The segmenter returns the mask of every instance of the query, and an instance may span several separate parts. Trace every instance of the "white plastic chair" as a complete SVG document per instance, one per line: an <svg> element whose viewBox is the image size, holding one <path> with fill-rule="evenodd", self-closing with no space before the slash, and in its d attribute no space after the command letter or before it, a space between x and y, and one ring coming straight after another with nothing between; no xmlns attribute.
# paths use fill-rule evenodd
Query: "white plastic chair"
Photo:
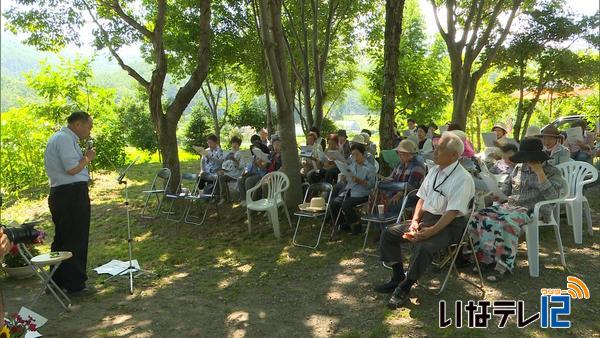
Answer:
<svg viewBox="0 0 600 338"><path fill-rule="evenodd" d="M562 265L566 268L566 264L562 242L560 235L559 222L560 222L559 213L559 204L565 202L567 196L569 192L567 183L563 178L563 182L559 198L549 200L541 201L535 204L533 214L531 217L531 221L524 227L526 239L529 270L531 277L539 277L539 227L544 226L552 226L554 230L556 239L558 246ZM551 205L555 204L553 211L550 218L549 222L543 222L540 216L540 208L545 205Z"/></svg>
<svg viewBox="0 0 600 338"><path fill-rule="evenodd" d="M281 238L279 224L278 211L280 207L283 207L291 228L292 224L288 209L283 198L283 193L288 189L290 184L289 179L284 173L276 171L264 176L256 186L246 191L248 226L248 230L251 234L251 211L266 211L269 218L273 226L274 233L277 238ZM263 185L267 185L266 198L255 201L251 198L255 190L262 189Z"/></svg>
<svg viewBox="0 0 600 338"><path fill-rule="evenodd" d="M574 239L575 243L582 244L583 207L586 206L586 219L590 236L593 234L592 222L590 208L587 198L583 195L583 189L584 185L594 182L598 179L598 172L594 166L586 162L578 161L570 161L556 166L561 172L562 176L566 181L568 185L568 194L565 200L559 204L566 204L568 222L573 226Z"/></svg>

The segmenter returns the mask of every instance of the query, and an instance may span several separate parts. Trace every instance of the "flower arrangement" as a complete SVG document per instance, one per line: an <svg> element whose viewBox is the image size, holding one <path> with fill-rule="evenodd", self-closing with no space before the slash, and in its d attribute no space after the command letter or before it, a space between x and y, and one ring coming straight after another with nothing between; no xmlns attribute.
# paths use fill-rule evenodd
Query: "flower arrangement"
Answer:
<svg viewBox="0 0 600 338"><path fill-rule="evenodd" d="M28 331L36 331L37 327L32 317L30 316L26 319L22 318L19 314L15 314L8 318L4 319L2 327L0 330L0 338L20 338L25 336Z"/></svg>

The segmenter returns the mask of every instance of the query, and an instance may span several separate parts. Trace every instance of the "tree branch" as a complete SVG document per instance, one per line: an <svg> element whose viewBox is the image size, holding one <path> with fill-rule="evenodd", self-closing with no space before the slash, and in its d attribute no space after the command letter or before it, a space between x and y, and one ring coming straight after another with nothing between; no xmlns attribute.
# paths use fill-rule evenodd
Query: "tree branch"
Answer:
<svg viewBox="0 0 600 338"><path fill-rule="evenodd" d="M201 15L199 25L200 25L199 38L200 41L198 51L197 65L188 80L183 87L180 87L173 101L168 108L168 113L173 115L173 118L179 119L184 110L189 104L193 97L197 93L206 77L208 72L209 60L211 28L210 29L211 13L211 0L200 0L200 9Z"/></svg>
<svg viewBox="0 0 600 338"><path fill-rule="evenodd" d="M91 8L87 2L83 1L84 5L86 8L93 21L100 31L105 44L111 54L117 61L120 67L128 73L128 75L135 79L143 88L147 90L149 86L149 82L134 69L128 65L124 63L123 59L119 56L117 52L112 45L110 41L108 33L93 14Z"/></svg>
<svg viewBox="0 0 600 338"><path fill-rule="evenodd" d="M151 40L153 36L152 32L138 22L132 17L125 13L118 0L113 0L110 6L127 24L146 37Z"/></svg>

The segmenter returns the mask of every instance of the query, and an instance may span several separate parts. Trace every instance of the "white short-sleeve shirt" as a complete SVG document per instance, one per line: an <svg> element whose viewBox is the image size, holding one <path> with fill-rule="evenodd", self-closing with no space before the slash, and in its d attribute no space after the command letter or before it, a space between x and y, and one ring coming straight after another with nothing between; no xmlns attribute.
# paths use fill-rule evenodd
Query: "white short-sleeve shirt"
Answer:
<svg viewBox="0 0 600 338"><path fill-rule="evenodd" d="M469 210L469 203L473 197L475 192L474 182L471 175L456 161L440 171L439 165L434 166L428 173L420 187L417 196L424 200L423 209L435 215L443 215L446 211L457 210L462 215L468 214Z"/></svg>

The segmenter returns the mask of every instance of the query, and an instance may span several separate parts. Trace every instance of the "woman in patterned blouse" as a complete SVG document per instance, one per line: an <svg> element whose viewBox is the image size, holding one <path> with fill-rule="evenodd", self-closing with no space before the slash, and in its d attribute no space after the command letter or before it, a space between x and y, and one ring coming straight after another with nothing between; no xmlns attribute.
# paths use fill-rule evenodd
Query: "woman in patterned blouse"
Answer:
<svg viewBox="0 0 600 338"><path fill-rule="evenodd" d="M558 197L564 181L558 169L546 162L548 155L542 151L543 147L541 140L537 138L525 138L522 142L519 151L509 159L513 162L517 163L509 178L503 185L502 189L504 194L509 196L507 202L479 210L474 216L469 225L469 234L473 240L478 259L486 271L493 269L493 273L487 279L492 282L498 281L513 271L521 227L528 223L533 209L537 202ZM551 210L542 208L542 217L547 219L550 215Z"/></svg>

